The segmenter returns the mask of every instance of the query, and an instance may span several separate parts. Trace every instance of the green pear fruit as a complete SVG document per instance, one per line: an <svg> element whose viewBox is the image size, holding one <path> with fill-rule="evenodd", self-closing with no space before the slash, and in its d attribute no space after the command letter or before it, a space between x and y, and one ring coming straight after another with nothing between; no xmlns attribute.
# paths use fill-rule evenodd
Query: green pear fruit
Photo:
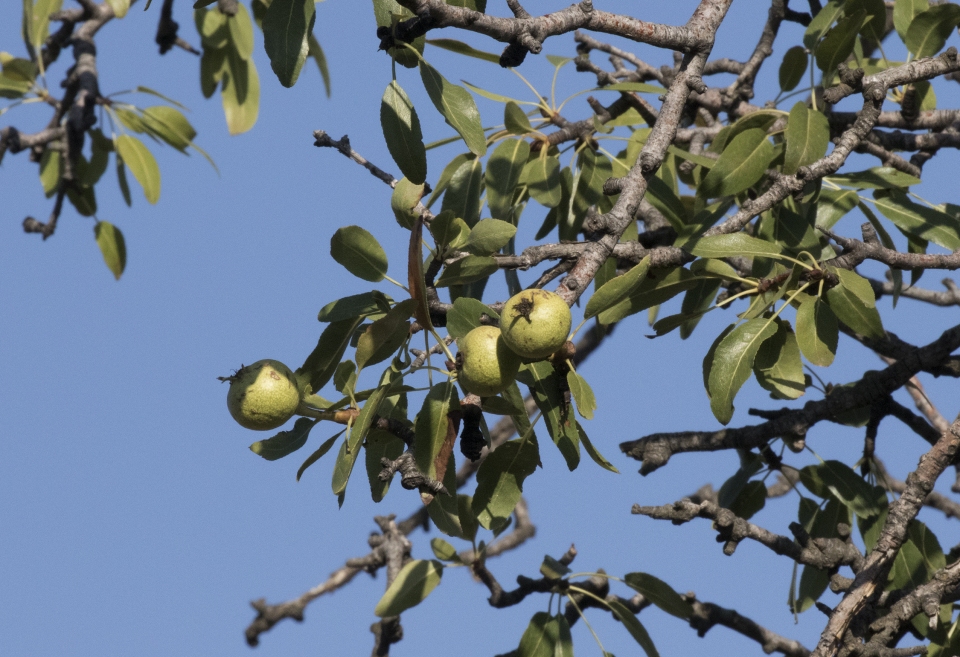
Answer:
<svg viewBox="0 0 960 657"><path fill-rule="evenodd" d="M248 366L242 366L233 376L220 379L230 382L227 403L230 414L240 425L248 429L265 431L275 429L287 422L296 412L301 400L299 387L295 375L287 366L277 360L265 359Z"/></svg>
<svg viewBox="0 0 960 657"><path fill-rule="evenodd" d="M520 365L520 358L507 347L498 328L490 326L481 326L474 329L458 340L459 352L457 359L459 371L458 379L467 392L483 397L496 395L505 389L514 381Z"/></svg>
<svg viewBox="0 0 960 657"><path fill-rule="evenodd" d="M519 293L507 301L501 314L500 329L507 346L522 358L528 360L540 360L549 357L565 343L571 328L572 319L569 307L559 295L549 291L537 289L529 289Z"/></svg>

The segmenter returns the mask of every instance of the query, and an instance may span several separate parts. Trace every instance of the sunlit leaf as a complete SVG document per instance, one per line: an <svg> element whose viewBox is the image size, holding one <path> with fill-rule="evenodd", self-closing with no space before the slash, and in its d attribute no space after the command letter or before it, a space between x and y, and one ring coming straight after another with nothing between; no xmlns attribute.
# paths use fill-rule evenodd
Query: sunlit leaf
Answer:
<svg viewBox="0 0 960 657"><path fill-rule="evenodd" d="M330 255L351 273L361 279L373 282L383 280L388 268L388 263L386 253L372 234L360 226L346 226L338 229L331 238Z"/></svg>
<svg viewBox="0 0 960 657"><path fill-rule="evenodd" d="M405 177L415 184L421 184L425 182L427 170L426 155L418 116L412 103L398 83L394 79L387 87L381 100L380 117L383 134L391 155Z"/></svg>
<svg viewBox="0 0 960 657"><path fill-rule="evenodd" d="M277 460L290 454L304 446L309 436L311 429L317 424L317 420L302 417L297 420L292 429L280 432L271 438L255 442L250 447L251 451L269 461Z"/></svg>
<svg viewBox="0 0 960 657"><path fill-rule="evenodd" d="M773 322L761 318L748 321L733 329L718 345L712 357L708 387L712 410L716 418L723 424L728 424L734 411L733 402L738 391L751 374L755 357L763 342L774 334L778 328Z"/></svg>
<svg viewBox="0 0 960 657"><path fill-rule="evenodd" d="M124 237L120 230L108 222L99 220L94 226L95 238L106 264L117 280L119 280L125 268L126 262L126 250Z"/></svg>
<svg viewBox="0 0 960 657"><path fill-rule="evenodd" d="M160 175L160 170L154 157L147 147L137 138L130 135L120 135L115 138L114 143L117 152L143 189L145 197L152 204L156 204L159 198L161 184Z"/></svg>
<svg viewBox="0 0 960 657"><path fill-rule="evenodd" d="M479 156L486 155L486 139L480 119L480 115L473 97L464 88L449 82L435 69L424 61L420 61L421 78L431 100L439 112L443 115L446 122L460 134L470 151Z"/></svg>
<svg viewBox="0 0 960 657"><path fill-rule="evenodd" d="M382 597L375 608L374 612L377 616L384 617L396 616L408 609L417 605L424 600L441 581L444 566L441 562L434 560L412 560L403 567Z"/></svg>
<svg viewBox="0 0 960 657"><path fill-rule="evenodd" d="M263 19L264 47L270 59L272 69L283 86L291 87L295 84L311 48L309 40L315 19L315 4L313 0L272 0Z"/></svg>

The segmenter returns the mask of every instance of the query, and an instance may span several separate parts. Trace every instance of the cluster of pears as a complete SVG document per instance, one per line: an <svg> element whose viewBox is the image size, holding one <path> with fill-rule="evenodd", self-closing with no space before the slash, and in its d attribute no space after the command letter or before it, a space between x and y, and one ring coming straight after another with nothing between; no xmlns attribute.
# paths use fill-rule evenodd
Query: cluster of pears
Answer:
<svg viewBox="0 0 960 657"><path fill-rule="evenodd" d="M460 349L458 359L459 379L466 391L482 397L496 395L512 384L522 362L531 362L549 357L565 343L571 327L571 316L569 308L562 298L552 292L534 289L524 291L511 298L504 306L499 327L479 326L459 340ZM230 383L227 401L230 414L242 426L249 429L265 431L279 428L301 409L301 391L296 376L285 364L275 360L265 359L248 366L243 366L231 376L220 379Z"/></svg>
<svg viewBox="0 0 960 657"><path fill-rule="evenodd" d="M538 289L529 289L516 294L504 305L500 320L500 327L482 326L475 328L459 340L458 378L465 390L480 397L493 396L503 391L513 382L522 363L545 359L554 354L566 342L571 326L571 313L565 301L555 293Z"/></svg>

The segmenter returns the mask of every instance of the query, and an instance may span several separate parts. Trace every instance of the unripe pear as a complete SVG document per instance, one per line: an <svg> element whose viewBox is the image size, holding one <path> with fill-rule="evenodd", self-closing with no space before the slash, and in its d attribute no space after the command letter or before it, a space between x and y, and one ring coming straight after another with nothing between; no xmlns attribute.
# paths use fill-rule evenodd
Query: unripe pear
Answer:
<svg viewBox="0 0 960 657"><path fill-rule="evenodd" d="M276 360L265 359L248 366L242 366L233 376L220 379L231 382L227 402L230 414L240 425L248 429L265 431L275 429L287 422L295 413L300 403L300 391L295 375L287 366Z"/></svg>
<svg viewBox="0 0 960 657"><path fill-rule="evenodd" d="M525 360L540 360L548 357L558 350L566 341L571 327L572 319L568 304L558 295L549 291L537 289L529 289L519 293L507 301L501 314L500 329L507 346Z"/></svg>
<svg viewBox="0 0 960 657"><path fill-rule="evenodd" d="M458 379L467 392L483 397L496 395L504 390L514 381L520 365L520 358L507 347L498 328L490 326L481 326L473 329L458 341L459 351L457 359L459 372Z"/></svg>

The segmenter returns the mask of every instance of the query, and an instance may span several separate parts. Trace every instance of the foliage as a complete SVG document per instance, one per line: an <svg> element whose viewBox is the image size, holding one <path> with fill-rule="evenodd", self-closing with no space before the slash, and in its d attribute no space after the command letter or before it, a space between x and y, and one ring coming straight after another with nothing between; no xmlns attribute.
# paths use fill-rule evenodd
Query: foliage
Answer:
<svg viewBox="0 0 960 657"><path fill-rule="evenodd" d="M637 615L649 603L692 624L711 610L649 573L571 573L572 554L545 558L539 579L524 578L506 595L486 563L502 551L509 525L520 536L524 521L523 486L552 442L570 470L580 467L582 451L603 470L618 471L590 440L580 420L625 410L606 408L577 367L617 324L638 325L635 315L647 310L655 340L677 331L685 341L708 312L736 307L735 317L703 350L703 383L712 413L722 426L733 422L739 390L753 380L776 400L805 402L805 406L757 412L766 422L722 431L656 434L620 445L648 474L681 452L738 449L742 465L712 497L634 512L679 523L711 517L728 552L750 537L795 562L789 609L797 615L814 606L832 581L844 594L815 654L837 654L840 636L887 650L909 630L922 637L932 654L954 654L959 631L949 599L960 580L934 533L914 516L956 450L960 432L943 428L920 401L926 420L897 405L890 395L922 370L956 377L957 326L926 347L916 347L885 331L878 298L934 298L913 286L926 269L960 268L960 207L915 195L924 162L943 145L957 147L955 118L937 105L932 81L960 71L955 49L939 54L960 24L958 5L911 0L832 0L808 15L774 0L766 28L772 40L784 20L805 25L802 44L788 44L775 75L781 93L765 106L748 103L771 45L761 40L755 59L710 71L708 56L728 2L707 0L685 29L696 46L618 28L621 36L686 53L676 66L659 69L616 53L611 73L589 57L610 47L580 33L577 60L547 56L558 76L569 62L598 78L589 116L569 121L552 87L525 101L452 80L459 58L516 69L551 34L546 19L514 14L541 27L508 36L478 0L419 3L373 0L376 32L393 73L379 106L383 137L401 179L373 172L392 187L391 210L409 236L406 262L391 264L376 235L359 225L343 226L330 237L330 257L359 280L400 288L395 299L379 288L329 301L319 312L320 340L295 372L303 397L296 426L250 447L264 459L279 460L306 446L311 429L328 421L346 426L303 461L297 479L333 451L331 488L340 503L359 487L352 472L362 451L371 495L379 503L398 471L403 489L418 490L431 525L463 548L434 537L434 560L414 560L400 526L386 521L367 567L387 567L387 589L374 611L381 618L378 642L400 640L393 618L417 605L441 582L444 569L467 566L490 590L493 606L509 606L536 592L567 599L567 612L538 611L518 641L518 655L574 654L570 628L589 606L610 611L649 656L658 652ZM119 279L127 260L123 234L97 215L95 188L112 159L128 205L128 170L151 204L160 200L161 172L142 135L186 153L198 135L175 102L144 86L133 91L166 103L143 107L98 94L99 124L67 120L30 142L45 192L58 208L49 224L25 221L25 230L51 235L65 197L82 216L95 217L95 238L112 273ZM244 4L198 0L194 17L201 45L200 80L207 98L219 89L229 133L246 132L257 120L260 93L252 25L259 26L272 71L284 86L293 86L310 56L327 82L326 60L312 32L320 11L311 0L253 0L249 13ZM517 272L553 260L534 286L541 289L559 278L558 295L584 318L557 353L524 363L506 390L482 399L459 388L453 343L480 325L498 326L503 303L482 300L488 280L502 271L511 296L521 290ZM3 53L0 95L17 104L50 97L45 75L62 46L48 23L65 19L58 2L24 1L24 58ZM892 486L872 448L882 418L900 418L933 444L929 461L889 501ZM806 448L808 428L823 420L866 429L864 457L853 466L835 459L795 468L789 456ZM843 332L895 364L844 385L824 384L818 373L837 359ZM800 501L791 536L772 539L747 521L775 495L765 482L775 471ZM431 33L440 25L474 30L509 43L501 56ZM74 20L106 23L129 10L126 0L111 0ZM864 214L863 241L833 233L836 222L856 210ZM421 124L442 119L452 131L443 143L424 144ZM436 171L427 151L453 143L458 153ZM23 135L4 127L0 152L24 150ZM738 75L730 90L707 87L703 77L724 72ZM869 259L890 267L886 283L856 269ZM481 118L475 95L501 103L503 116ZM477 479L472 496L459 494L458 461ZM855 149L880 158L880 166L857 168L847 159ZM582 2L553 16L574 26L588 11ZM921 146L889 127L943 136ZM421 85L433 108L416 108L406 88ZM348 143L317 134L317 143L355 157ZM858 93L864 101L857 112L837 112L833 106ZM906 62L889 61L881 46L906 52ZM517 238L535 231L537 244L518 250ZM892 593L877 599L856 596L870 587ZM676 300L680 311L660 318L659 309ZM790 654L776 638L762 646ZM849 541L854 524L864 551ZM837 576L841 568L852 568L854 580ZM917 152L909 162L896 152Z"/></svg>

